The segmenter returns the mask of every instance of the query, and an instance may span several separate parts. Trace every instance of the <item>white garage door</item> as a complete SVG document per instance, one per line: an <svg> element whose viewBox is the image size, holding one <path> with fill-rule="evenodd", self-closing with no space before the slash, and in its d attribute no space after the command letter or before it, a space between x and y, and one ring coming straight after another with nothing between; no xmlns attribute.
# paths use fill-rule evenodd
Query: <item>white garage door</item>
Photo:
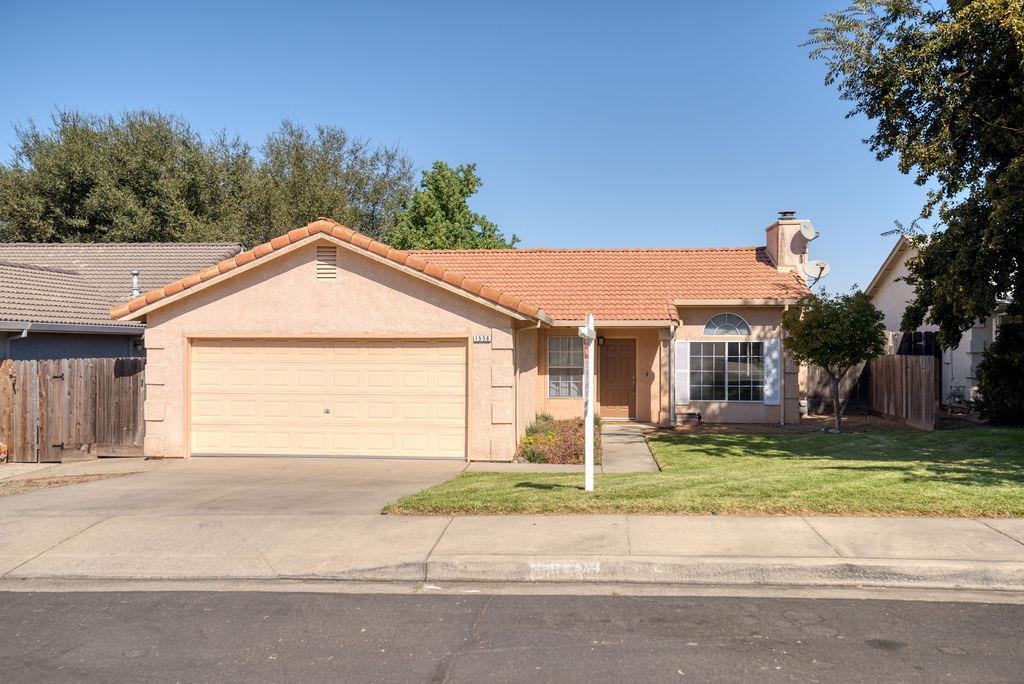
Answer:
<svg viewBox="0 0 1024 684"><path fill-rule="evenodd" d="M466 347L462 341L421 340L195 340L192 346L190 370L191 451L196 455L321 455L443 457L465 457Z"/></svg>

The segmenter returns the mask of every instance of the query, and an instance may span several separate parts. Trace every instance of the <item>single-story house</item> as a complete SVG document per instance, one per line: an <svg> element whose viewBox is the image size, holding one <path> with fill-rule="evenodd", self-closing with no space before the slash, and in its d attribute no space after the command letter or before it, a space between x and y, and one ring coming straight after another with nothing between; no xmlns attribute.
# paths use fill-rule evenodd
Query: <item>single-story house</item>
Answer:
<svg viewBox="0 0 1024 684"><path fill-rule="evenodd" d="M236 243L0 243L0 359L106 358L144 355L142 339L145 325L138 321L110 319L109 308L126 302L147 289L152 289L241 252L243 247Z"/></svg>
<svg viewBox="0 0 1024 684"><path fill-rule="evenodd" d="M943 405L973 400L977 387L977 367L986 348L995 338L999 324L1005 315L1006 305L1002 302L988 319L977 322L962 335L959 345L951 349L935 350L941 358L941 392L940 401ZM903 279L910 274L906 263L917 255L918 250L906 236L900 236L896 243L870 282L865 291L873 303L885 315L884 322L887 330L897 332L901 330L901 322L904 311L914 295L912 286ZM902 353L932 353L934 335L938 328L934 325L927 324L918 329L914 345L901 344L897 352ZM923 343L917 338L924 337Z"/></svg>
<svg viewBox="0 0 1024 684"><path fill-rule="evenodd" d="M597 318L596 409L605 420L635 420L667 425L690 413L709 421L792 422L799 420L797 366L780 353L780 315L808 291L799 269L807 259L807 243L800 233L801 223L788 213L767 228L765 247L666 249L561 249L401 251L328 220L320 220L140 296L110 311L115 320L147 323L146 453L151 456L230 455L331 455L464 458L475 460L511 460L518 438L540 410L559 416L583 415L583 349L577 329L588 312Z"/></svg>

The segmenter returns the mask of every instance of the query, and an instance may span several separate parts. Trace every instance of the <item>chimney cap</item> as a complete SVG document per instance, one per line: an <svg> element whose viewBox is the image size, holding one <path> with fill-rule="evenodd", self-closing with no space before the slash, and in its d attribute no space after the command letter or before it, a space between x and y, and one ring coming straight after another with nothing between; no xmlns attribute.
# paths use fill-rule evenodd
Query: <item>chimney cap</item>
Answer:
<svg viewBox="0 0 1024 684"><path fill-rule="evenodd" d="M796 215L796 210L780 210L778 213L780 219L786 220L790 219L794 219Z"/></svg>

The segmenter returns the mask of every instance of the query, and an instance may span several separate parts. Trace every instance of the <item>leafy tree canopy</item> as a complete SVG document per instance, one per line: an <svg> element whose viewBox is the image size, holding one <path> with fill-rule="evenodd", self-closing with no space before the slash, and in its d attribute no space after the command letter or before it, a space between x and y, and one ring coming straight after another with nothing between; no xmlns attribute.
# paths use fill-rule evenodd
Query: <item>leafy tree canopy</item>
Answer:
<svg viewBox="0 0 1024 684"><path fill-rule="evenodd" d="M261 148L262 160L256 172L250 224L255 232L254 242L261 242L322 217L331 218L377 239L386 240L402 207L412 191L413 179L412 163L395 147L372 147L366 140L350 137L342 128L319 125L311 131L285 120L277 131L270 134Z"/></svg>
<svg viewBox="0 0 1024 684"><path fill-rule="evenodd" d="M453 168L444 162L437 161L431 170L423 172L420 188L414 193L406 211L401 214L396 227L390 236L390 243L399 249L493 249L514 247L519 240L516 234L507 239L489 219L469 209L468 198L477 192L481 185L474 163Z"/></svg>
<svg viewBox="0 0 1024 684"><path fill-rule="evenodd" d="M7 241L174 241L237 240L250 246L325 215L377 238L386 238L402 205L412 192L412 165L396 148L375 147L337 127L318 126L313 132L287 121L267 137L258 157L244 141L221 134L206 142L181 118L148 111L131 112L118 117L101 117L61 111L54 115L52 128L44 132L33 124L17 128L17 143L11 164L0 164L0 239Z"/></svg>
<svg viewBox="0 0 1024 684"><path fill-rule="evenodd" d="M825 60L828 67L826 83L837 87L843 99L854 103L849 116L861 114L876 122L875 132L865 141L881 160L896 156L900 170L931 190L920 217L908 231L917 235L920 256L910 261L908 282L915 287L915 298L904 314L903 329L912 331L926 321L939 325L939 344L952 347L975 321L988 317L1002 298L1012 299L1011 313L1020 312L1024 291L1024 0L954 0L934 4L926 0L856 0L848 9L824 16L822 25L811 31L812 57ZM926 236L920 234L919 221L933 219L942 230Z"/></svg>
<svg viewBox="0 0 1024 684"><path fill-rule="evenodd" d="M799 362L817 365L824 369L830 377L836 430L840 428L841 414L839 395L839 383L850 369L860 363L881 355L885 350L885 335L884 316L872 303L867 295L860 291L841 295L830 295L826 290L817 295L810 294L802 298L797 307L789 309L783 316L782 327L785 334L783 344L792 357Z"/></svg>
<svg viewBox="0 0 1024 684"><path fill-rule="evenodd" d="M87 116L76 112L57 112L51 131L40 131L33 123L16 129L18 142L11 165L0 165L0 235L4 240L47 241L181 241L214 239L231 206L241 206L253 163L248 146L222 135L208 145L183 121L177 118L141 110L116 118Z"/></svg>

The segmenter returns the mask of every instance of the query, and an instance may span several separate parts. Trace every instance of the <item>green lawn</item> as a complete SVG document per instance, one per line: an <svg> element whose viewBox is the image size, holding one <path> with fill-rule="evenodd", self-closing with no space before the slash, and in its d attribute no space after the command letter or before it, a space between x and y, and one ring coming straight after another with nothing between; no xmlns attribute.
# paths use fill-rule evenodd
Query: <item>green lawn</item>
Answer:
<svg viewBox="0 0 1024 684"><path fill-rule="evenodd" d="M410 514L600 513L847 514L966 516L1024 516L1024 429L974 428L931 432L804 433L763 435L735 434L654 434L648 440L663 472L597 475L595 493L582 491L582 474L530 473L468 473L387 505L386 512Z"/></svg>

